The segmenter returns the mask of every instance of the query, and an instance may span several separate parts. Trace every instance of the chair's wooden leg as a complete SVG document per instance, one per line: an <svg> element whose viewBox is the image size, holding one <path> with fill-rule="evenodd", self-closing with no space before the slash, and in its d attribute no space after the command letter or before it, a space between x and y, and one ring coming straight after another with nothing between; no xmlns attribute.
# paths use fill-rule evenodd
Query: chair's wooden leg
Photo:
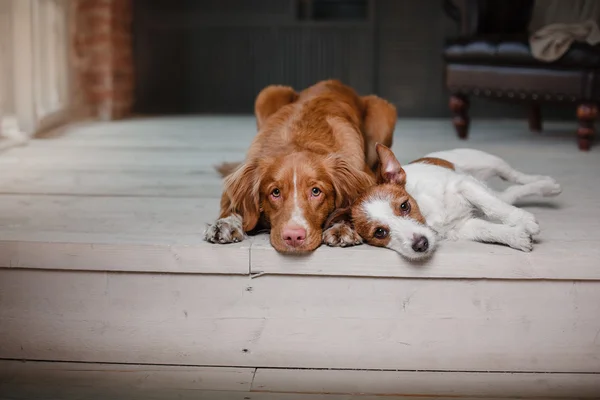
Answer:
<svg viewBox="0 0 600 400"><path fill-rule="evenodd" d="M579 150L586 151L590 150L591 145L595 131L593 126L598 115L598 108L596 104L588 103L579 105L577 109L577 117L579 122L579 126L577 132Z"/></svg>
<svg viewBox="0 0 600 400"><path fill-rule="evenodd" d="M533 103L529 109L529 128L531 132L542 132L542 123L541 106L537 103Z"/></svg>
<svg viewBox="0 0 600 400"><path fill-rule="evenodd" d="M449 105L450 109L454 115L452 121L457 133L459 138L466 139L468 135L469 130L470 120L468 115L469 103L467 96L457 95L451 95Z"/></svg>

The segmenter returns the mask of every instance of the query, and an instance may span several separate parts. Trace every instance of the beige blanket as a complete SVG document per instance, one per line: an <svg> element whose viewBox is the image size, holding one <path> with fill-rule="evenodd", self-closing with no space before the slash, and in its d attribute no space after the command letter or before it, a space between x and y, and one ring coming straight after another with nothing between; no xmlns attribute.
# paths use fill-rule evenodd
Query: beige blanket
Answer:
<svg viewBox="0 0 600 400"><path fill-rule="evenodd" d="M530 45L533 56L537 59L548 62L554 61L558 59L567 52L569 48L574 41L588 42L591 46L600 43L600 29L595 21L589 20L581 23L567 24L558 23L545 26L530 36Z"/></svg>
<svg viewBox="0 0 600 400"><path fill-rule="evenodd" d="M600 20L600 0L536 0L531 21L529 27L531 34L529 40L531 49L534 57L540 60L550 62L559 59L569 48L574 41L586 42L592 45L600 43L600 31L598 27Z"/></svg>

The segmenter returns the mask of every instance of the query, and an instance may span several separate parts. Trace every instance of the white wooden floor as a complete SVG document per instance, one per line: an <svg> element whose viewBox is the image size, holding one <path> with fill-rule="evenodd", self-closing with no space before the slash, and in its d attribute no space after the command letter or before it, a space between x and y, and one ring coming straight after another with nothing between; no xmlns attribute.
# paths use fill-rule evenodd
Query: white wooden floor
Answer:
<svg viewBox="0 0 600 400"><path fill-rule="evenodd" d="M444 243L428 266L413 267L392 252L363 246L349 249L322 248L308 258L287 258L276 254L264 235L239 244L220 246L204 243L200 238L205 224L217 217L221 183L212 166L218 162L241 160L254 134L253 117L198 117L149 119L75 126L54 138L36 140L28 146L0 154L0 265L15 268L58 268L141 271L229 273L249 273L437 277L483 277L573 279L600 279L600 268L595 267L600 255L600 145L589 153L579 152L575 147L571 124L551 125L547 134L539 135L529 134L523 121L474 122L470 141L462 142L457 140L448 121L399 120L393 148L400 160L408 161L435 150L467 146L489 151L504 158L523 171L554 176L564 188L563 195L553 199L532 200L527 206L539 219L543 231L534 250L529 254L494 245L454 242Z"/></svg>
<svg viewBox="0 0 600 400"><path fill-rule="evenodd" d="M524 121L474 121L469 142L458 141L448 120L399 120L393 149L402 163L432 151L468 146L497 154L524 172L551 175L564 187L559 198L534 200L523 205L537 216L543 230L532 254L500 246L465 242L445 242L427 265L411 265L391 251L360 246L346 249L321 248L308 257L285 257L276 253L263 235L241 243L222 246L202 242L203 226L217 216L222 183L211 167L218 162L242 160L256 129L252 116L141 119L110 123L81 124L0 154L0 338L0 372L0 399L3 386L13 398L38 398L39 393L55 393L47 398L65 398L65 392L48 388L54 382L93 379L67 395L77 398L93 398L109 387L132 367L137 375L124 382L123 398L292 399L349 399L445 397L577 396L591 398L600 393L600 143L589 153L578 152L574 137L575 124L547 124L545 134L530 134ZM43 386L31 385L33 379L43 371ZM10 360L38 360L21 365ZM409 374L422 369L418 379Z"/></svg>

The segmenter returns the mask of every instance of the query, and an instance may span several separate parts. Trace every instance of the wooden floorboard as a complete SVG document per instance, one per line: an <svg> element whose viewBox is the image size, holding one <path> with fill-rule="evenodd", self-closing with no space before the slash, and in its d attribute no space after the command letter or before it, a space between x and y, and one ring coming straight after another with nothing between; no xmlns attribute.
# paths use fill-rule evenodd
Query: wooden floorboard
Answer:
<svg viewBox="0 0 600 400"><path fill-rule="evenodd" d="M275 252L264 234L230 245L214 245L202 241L203 230L218 214L222 182L213 167L217 162L242 160L256 129L252 116L208 116L137 119L117 122L80 124L56 131L27 145L0 154L0 359L47 360L52 363L0 361L0 399L82 399L339 400L483 398L595 398L600 392L600 290L600 185L600 145L587 154L577 150L573 123L546 123L544 134L530 134L525 121L473 121L470 140L458 141L448 120L398 120L393 149L403 163L437 150L469 146L497 154L524 172L554 176L564 188L559 198L528 200L521 205L536 215L543 229L531 254L500 246L468 242L443 242L429 263L413 265L391 251L363 246L345 249L321 248L306 257L285 257ZM494 180L491 185L500 189L505 184Z"/></svg>
<svg viewBox="0 0 600 400"><path fill-rule="evenodd" d="M543 279L599 279L600 273L594 264L600 255L600 189L595 184L600 164L597 146L589 153L579 152L575 145L571 124L546 124L547 133L535 135L528 132L524 121L474 121L469 141L458 141L447 120L398 120L394 149L402 163L436 150L468 146L492 152L504 158L522 171L552 175L563 185L563 194L554 199L534 199L522 205L538 216L542 231L533 253L527 254L500 246L463 242L442 242L435 257L425 266L412 266L392 252L363 246L352 249L320 249L307 258L289 258L277 254L264 236L237 246L210 245L202 241L202 230L217 217L222 184L213 166L219 162L242 160L255 131L254 118L244 116L219 117L207 116L139 119L110 123L79 124L59 130L24 147L0 153L0 222L1 266L72 269L82 260L80 269L103 270L161 271L160 262L132 262L142 248L157 256L154 260L165 260L164 272L193 272L192 264L206 255L209 260L197 271L212 273L215 254L223 254L222 260L237 259L233 271L240 272L243 265L250 266L253 274L341 275L345 276ZM163 258L180 251L186 254L175 264ZM111 262L98 262L98 254ZM94 244L107 246L89 251ZM502 187L502 182L491 182L493 186ZM563 266L567 257L569 268Z"/></svg>
<svg viewBox="0 0 600 400"><path fill-rule="evenodd" d="M549 397L557 399L595 398L600 391L600 381L596 375L574 374L534 374L435 372L268 369L130 365L0 361L0 398L49 400L54 399L119 399L169 400L176 399L247 400L359 400L389 399L414 400L487 398L522 399Z"/></svg>
<svg viewBox="0 0 600 400"><path fill-rule="evenodd" d="M268 276L255 279L240 275L153 274L75 271L0 269L0 291L2 302L0 309L0 358L111 363L288 368L456 371L600 373L598 351L600 344L600 296L597 282L476 280L394 279L340 277Z"/></svg>

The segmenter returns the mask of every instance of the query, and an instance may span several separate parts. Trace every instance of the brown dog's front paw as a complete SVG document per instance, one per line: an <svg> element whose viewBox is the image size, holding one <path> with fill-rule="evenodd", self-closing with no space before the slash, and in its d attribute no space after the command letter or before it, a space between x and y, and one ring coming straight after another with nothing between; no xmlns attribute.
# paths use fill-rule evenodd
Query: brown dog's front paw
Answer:
<svg viewBox="0 0 600 400"><path fill-rule="evenodd" d="M209 242L223 244L241 242L244 237L242 218L238 215L232 215L225 218L221 218L211 225L208 225L204 233L204 239Z"/></svg>
<svg viewBox="0 0 600 400"><path fill-rule="evenodd" d="M329 228L324 231L323 236L323 243L329 246L334 247L346 247L358 245L362 244L362 238L358 234L353 228L352 226L344 222L334 224Z"/></svg>

